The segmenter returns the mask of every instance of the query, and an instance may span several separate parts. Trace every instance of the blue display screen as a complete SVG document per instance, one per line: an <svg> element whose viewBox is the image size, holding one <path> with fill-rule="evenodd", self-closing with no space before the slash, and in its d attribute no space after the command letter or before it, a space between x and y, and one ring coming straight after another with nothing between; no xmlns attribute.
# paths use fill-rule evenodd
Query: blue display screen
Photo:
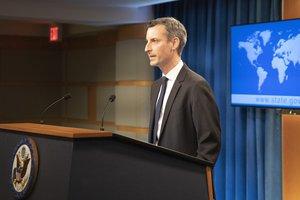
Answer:
<svg viewBox="0 0 300 200"><path fill-rule="evenodd" d="M286 108L300 108L300 19L294 20L286 20L273 22L254 24L235 26L231 26L231 104L237 106L252 106L263 107Z"/></svg>

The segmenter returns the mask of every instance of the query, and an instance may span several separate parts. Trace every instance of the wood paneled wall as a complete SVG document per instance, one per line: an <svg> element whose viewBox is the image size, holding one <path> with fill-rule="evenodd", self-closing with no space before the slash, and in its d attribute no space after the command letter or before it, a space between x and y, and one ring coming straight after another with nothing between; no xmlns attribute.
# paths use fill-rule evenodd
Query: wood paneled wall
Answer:
<svg viewBox="0 0 300 200"><path fill-rule="evenodd" d="M300 199L300 189L299 191L300 183L300 172L299 168L300 164L299 156L300 152L300 115L282 115L282 176L283 200ZM300 18L300 0L283 0L282 5L283 15L282 15L285 20L291 19Z"/></svg>
<svg viewBox="0 0 300 200"><path fill-rule="evenodd" d="M131 136L145 140L148 129L148 122L147 95L153 79L153 73L145 56L131 55L127 52L139 52L143 55L144 46L145 28L144 24L135 24L131 25L125 25L84 36L69 36L60 42L50 43L48 37L40 36L0 35L0 93L1 97L0 122L14 122L23 121L38 122L42 111L47 105L67 92L72 92L73 98L53 107L45 116L47 123L68 125L96 129L100 127L101 113L104 108L110 94L126 90L125 95L135 97L129 101L124 100L125 96L122 92L117 96L117 100L127 102L127 107L135 108L129 113L132 119L125 118L117 113L122 111L122 105L117 102L111 105L110 111L106 115L104 125L110 130L127 133L132 132ZM146 95L141 98L136 97L136 91ZM143 100L138 102L137 99Z"/></svg>
<svg viewBox="0 0 300 200"><path fill-rule="evenodd" d="M283 19L291 19L300 18L300 11L299 13L300 5L300 1L298 0L282 0L282 9L283 15L282 13Z"/></svg>

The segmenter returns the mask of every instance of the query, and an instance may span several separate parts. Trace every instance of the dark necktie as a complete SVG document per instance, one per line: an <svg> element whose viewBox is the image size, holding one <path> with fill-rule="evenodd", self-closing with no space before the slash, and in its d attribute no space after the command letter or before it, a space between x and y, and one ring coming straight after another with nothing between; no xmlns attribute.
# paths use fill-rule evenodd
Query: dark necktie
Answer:
<svg viewBox="0 0 300 200"><path fill-rule="evenodd" d="M152 140L154 144L155 144L158 138L157 136L158 124L159 119L161 111L161 109L165 93L166 89L166 87L168 79L164 75L161 79L161 90L159 98L157 102L155 111L154 120L154 126L152 136Z"/></svg>

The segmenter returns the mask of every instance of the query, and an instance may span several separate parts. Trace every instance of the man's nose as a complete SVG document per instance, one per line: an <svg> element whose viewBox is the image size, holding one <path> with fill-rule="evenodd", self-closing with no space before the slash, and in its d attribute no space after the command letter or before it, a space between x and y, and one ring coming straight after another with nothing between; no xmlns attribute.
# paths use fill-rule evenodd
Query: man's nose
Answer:
<svg viewBox="0 0 300 200"><path fill-rule="evenodd" d="M151 44L147 43L146 42L145 49L144 48L145 52L149 52L151 49L150 45Z"/></svg>

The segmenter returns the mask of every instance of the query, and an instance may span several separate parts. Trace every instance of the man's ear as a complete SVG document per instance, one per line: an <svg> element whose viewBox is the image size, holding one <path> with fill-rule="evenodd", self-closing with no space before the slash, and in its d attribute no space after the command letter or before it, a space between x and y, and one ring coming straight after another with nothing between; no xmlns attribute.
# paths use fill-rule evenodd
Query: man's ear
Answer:
<svg viewBox="0 0 300 200"><path fill-rule="evenodd" d="M180 41L178 37L174 37L172 40L173 46L172 50L177 50L179 47Z"/></svg>

